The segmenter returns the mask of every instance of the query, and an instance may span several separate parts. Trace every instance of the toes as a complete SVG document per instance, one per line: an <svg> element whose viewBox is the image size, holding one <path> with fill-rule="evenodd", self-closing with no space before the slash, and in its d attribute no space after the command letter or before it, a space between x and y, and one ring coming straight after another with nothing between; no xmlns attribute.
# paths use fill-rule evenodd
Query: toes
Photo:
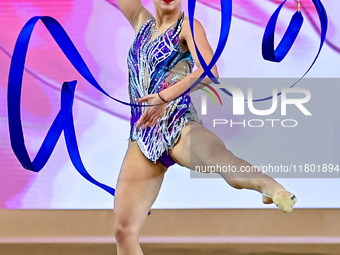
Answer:
<svg viewBox="0 0 340 255"><path fill-rule="evenodd" d="M295 201L290 199L291 198L285 197L276 196L274 199L274 202L277 206L282 212L287 213L291 212L293 210L293 206L295 203Z"/></svg>

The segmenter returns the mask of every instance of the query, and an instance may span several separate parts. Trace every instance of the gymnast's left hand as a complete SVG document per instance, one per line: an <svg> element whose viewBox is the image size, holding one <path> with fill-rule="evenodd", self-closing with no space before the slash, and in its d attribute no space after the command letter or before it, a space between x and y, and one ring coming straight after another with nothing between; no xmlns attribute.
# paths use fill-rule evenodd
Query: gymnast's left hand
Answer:
<svg viewBox="0 0 340 255"><path fill-rule="evenodd" d="M167 106L167 104L162 101L159 97L158 94L151 94L147 96L136 100L140 103L147 102L148 105L154 105L158 104L157 106L153 106L147 107L146 108L144 112L137 122L137 127L136 125L137 131L144 123L143 129L150 127L156 124L159 118L163 116Z"/></svg>

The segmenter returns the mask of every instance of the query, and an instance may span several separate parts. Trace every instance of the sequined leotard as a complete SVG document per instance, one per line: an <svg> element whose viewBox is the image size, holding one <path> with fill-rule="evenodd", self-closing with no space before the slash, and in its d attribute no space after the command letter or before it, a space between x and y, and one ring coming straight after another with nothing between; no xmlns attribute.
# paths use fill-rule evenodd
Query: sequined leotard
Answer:
<svg viewBox="0 0 340 255"><path fill-rule="evenodd" d="M151 41L152 31L156 23L155 19L151 19L144 23L138 32L128 54L129 84L129 94L131 104L138 104L136 98L142 98L150 94L156 93L173 85L191 73L194 65L194 61L190 52L182 50L179 36L184 18L184 12L180 19L162 34ZM168 149L172 148L179 138L182 127L187 123L193 121L202 123L192 103L189 95L184 95L168 103L167 107L164 114L154 126L137 131L136 127L136 123L144 111L146 107L131 107L130 128L130 140L136 141L144 155L155 164L158 159L165 165L169 166L175 163L172 158L168 155Z"/></svg>

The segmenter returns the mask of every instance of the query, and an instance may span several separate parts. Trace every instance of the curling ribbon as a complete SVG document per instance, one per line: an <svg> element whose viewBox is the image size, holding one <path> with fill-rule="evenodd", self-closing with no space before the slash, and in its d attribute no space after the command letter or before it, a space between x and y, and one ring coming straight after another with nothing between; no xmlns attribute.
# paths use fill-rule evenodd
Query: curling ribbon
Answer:
<svg viewBox="0 0 340 255"><path fill-rule="evenodd" d="M51 126L36 156L32 162L29 156L25 145L21 119L21 113L20 105L22 82L25 62L29 41L35 25L40 20L42 21L54 39L72 64L85 79L101 92L107 96L121 103L128 104L112 97L105 92L96 81L65 31L59 23L53 18L46 16L38 16L30 19L25 25L20 33L15 46L11 62L8 84L8 117L10 138L12 148L16 156L24 168L38 173L45 166L63 130L70 159L77 170L84 178L113 195L115 191L114 189L97 181L89 175L84 166L81 159L77 143L74 127L74 123L72 115L72 110L76 81L68 82L64 82L61 92L61 107L57 116ZM142 105L131 105L140 107Z"/></svg>
<svg viewBox="0 0 340 255"><path fill-rule="evenodd" d="M216 78L211 71L212 67L214 66L221 55L226 45L229 35L231 25L232 15L232 0L221 0L221 15L222 13L221 22L220 35L218 44L214 55L209 65L207 65L198 48L195 40L194 29L194 14L195 10L196 0L188 0L188 11L189 17L190 27L194 42L197 55L200 63L203 69L204 70L202 74L182 95L187 93L194 88L207 76L216 84L220 84ZM228 95L232 96L232 94L226 90L219 88ZM214 94L218 95L217 93Z"/></svg>
<svg viewBox="0 0 340 255"><path fill-rule="evenodd" d="M274 50L274 40L275 28L278 17L281 10L283 6L287 0L285 0L277 9L272 16L269 21L264 34L262 46L262 54L264 59L269 61L276 62L281 62L284 57L285 57L292 46L301 28L303 22L303 18L300 10L301 6L300 0L298 0L298 11L294 14L286 32L276 50ZM320 45L317 53L312 63L305 73L295 83L290 86L290 88L294 86L304 78L308 73L314 65L320 54L324 44L326 38L328 27L328 17L325 9L323 5L320 0L313 0L313 3L317 11L319 17L321 28L320 41ZM252 100L254 101L252 102L269 100L273 97L271 96L265 98ZM281 91L277 95L281 95Z"/></svg>
<svg viewBox="0 0 340 255"><path fill-rule="evenodd" d="M276 50L274 48L274 44L275 28L279 14L283 6L287 0L285 0L279 7L272 16L269 21L264 34L262 46L262 54L264 59L270 61L279 63L284 59L293 45L301 29L304 19L302 15L300 9L294 14L286 31L283 37Z"/></svg>
<svg viewBox="0 0 340 255"><path fill-rule="evenodd" d="M100 86L91 73L78 51L65 31L59 23L51 17L45 16L38 16L30 19L25 25L20 33L15 46L11 62L8 85L8 116L11 145L16 156L24 168L32 171L39 172L44 166L51 155L56 144L63 130L69 155L73 164L79 173L89 181L113 195L115 191L114 189L97 181L88 174L81 160L75 134L72 110L76 81L68 82L63 82L61 93L61 107L59 112L52 124L36 156L32 162L29 156L25 144L21 120L20 105L22 82L25 63L29 41L34 28L37 22L41 20L66 56L79 73L92 85L106 96L122 104L137 107L154 106L150 105L130 104L112 97ZM180 96L184 95L200 83L199 82L207 75L215 84L220 84L211 71L211 70L221 55L227 42L231 25L232 11L232 0L221 0L221 10L222 16L221 23L220 36L217 48L211 62L207 65L197 47L195 40L194 41L198 57L204 71L200 78L186 91ZM308 73L316 61L321 51L326 37L327 29L327 14L320 0L312 0L318 12L321 25L321 41L319 50L317 55L311 66L299 81ZM189 0L189 17L192 35L194 36L193 25L196 0ZM274 14L269 23L266 29L268 35L274 34L275 26L270 23L276 21L279 13L285 1ZM264 42L269 44L271 39L274 40L274 36L268 36ZM232 96L228 91L222 88L221 90L227 94ZM254 100L252 101L262 101L272 98L269 97L264 99ZM270 52L271 56L276 56L275 53Z"/></svg>
<svg viewBox="0 0 340 255"><path fill-rule="evenodd" d="M282 61L289 51L293 44L301 28L303 22L303 18L300 9L300 2L299 5L299 10L295 13L283 38L276 51L274 48L274 37L276 24L280 11L287 0L285 0L277 9L272 16L269 21L266 28L263 40L262 49L262 53L265 60L276 62ZM232 12L232 0L221 0L221 20L220 37L215 54L208 66L200 53L195 41L195 46L200 63L204 71L203 73L185 93L196 87L207 75L215 84L220 84L211 71L212 67L215 65L223 50L228 39L231 24ZM320 0L312 0L318 14L321 26L320 44L319 49L315 58L310 66L300 79L297 80L291 87L295 86L300 81L304 78L314 65L319 56L325 42L328 26L328 19L326 11ZM189 17L192 35L194 39L194 35L193 25L196 0L189 0L188 5ZM252 102L270 100L272 96L264 98L252 100ZM232 97L232 94L224 88L220 88L221 91Z"/></svg>

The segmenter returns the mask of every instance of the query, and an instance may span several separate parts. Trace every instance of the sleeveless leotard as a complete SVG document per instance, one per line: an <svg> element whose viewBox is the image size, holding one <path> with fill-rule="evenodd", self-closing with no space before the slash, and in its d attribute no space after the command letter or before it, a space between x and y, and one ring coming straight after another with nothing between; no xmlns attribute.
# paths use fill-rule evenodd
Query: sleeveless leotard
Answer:
<svg viewBox="0 0 340 255"><path fill-rule="evenodd" d="M194 61L190 52L182 49L180 43L179 36L184 18L184 12L180 19L162 34L151 41L152 31L156 23L154 18L149 20L144 23L138 32L128 54L129 84L129 95L131 104L138 104L136 98L142 98L150 94L156 93L173 85L191 73L194 66ZM129 140L136 141L144 155L155 164L158 159L165 165L169 166L175 163L168 154L168 149L172 148L179 138L182 127L189 122L194 121L202 123L191 101L190 96L186 94L168 103L167 107L164 114L154 126L144 129L136 130L136 123L147 107L131 107L130 130L130 135Z"/></svg>

